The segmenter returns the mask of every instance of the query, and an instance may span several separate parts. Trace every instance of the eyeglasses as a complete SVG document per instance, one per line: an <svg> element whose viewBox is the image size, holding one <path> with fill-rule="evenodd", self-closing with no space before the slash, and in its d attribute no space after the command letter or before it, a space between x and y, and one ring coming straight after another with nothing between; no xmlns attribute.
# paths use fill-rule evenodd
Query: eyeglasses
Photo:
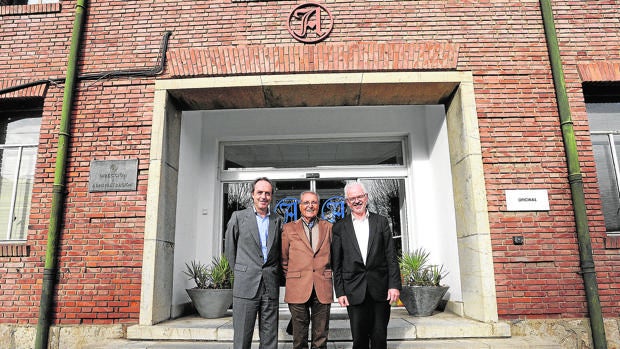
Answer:
<svg viewBox="0 0 620 349"><path fill-rule="evenodd" d="M303 201L305 202L301 202L301 205L307 206L310 205L314 205L314 206L318 205L318 202L314 201Z"/></svg>
<svg viewBox="0 0 620 349"><path fill-rule="evenodd" d="M367 193L353 197L348 197L346 200L350 202L354 202L358 200L362 200L368 196L368 194Z"/></svg>

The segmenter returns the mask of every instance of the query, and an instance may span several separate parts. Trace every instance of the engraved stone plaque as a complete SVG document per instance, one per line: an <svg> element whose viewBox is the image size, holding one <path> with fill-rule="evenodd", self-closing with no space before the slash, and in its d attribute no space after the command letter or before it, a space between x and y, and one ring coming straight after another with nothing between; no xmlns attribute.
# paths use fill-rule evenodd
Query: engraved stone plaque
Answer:
<svg viewBox="0 0 620 349"><path fill-rule="evenodd" d="M120 191L135 191L137 188L137 177L138 159L132 159L130 160L92 160L90 164L89 187L89 192Z"/></svg>

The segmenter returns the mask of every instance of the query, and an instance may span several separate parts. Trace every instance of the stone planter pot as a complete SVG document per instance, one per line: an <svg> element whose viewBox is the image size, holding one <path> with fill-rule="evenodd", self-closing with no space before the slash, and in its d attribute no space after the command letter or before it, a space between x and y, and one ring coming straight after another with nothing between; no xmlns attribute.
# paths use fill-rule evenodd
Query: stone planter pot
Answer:
<svg viewBox="0 0 620 349"><path fill-rule="evenodd" d="M410 315L417 316L430 316L437 307L450 286L403 286L400 295L401 302L402 302Z"/></svg>
<svg viewBox="0 0 620 349"><path fill-rule="evenodd" d="M186 290L191 300L199 315L204 318L219 318L227 315L228 308L232 305L233 299L233 294L232 289L200 289L195 288Z"/></svg>

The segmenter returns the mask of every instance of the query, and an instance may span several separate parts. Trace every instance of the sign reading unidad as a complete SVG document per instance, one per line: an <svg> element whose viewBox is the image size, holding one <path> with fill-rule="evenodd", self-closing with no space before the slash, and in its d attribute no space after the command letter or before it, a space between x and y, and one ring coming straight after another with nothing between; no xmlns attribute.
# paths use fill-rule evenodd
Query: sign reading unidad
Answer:
<svg viewBox="0 0 620 349"><path fill-rule="evenodd" d="M537 189L533 190L505 190L506 197L507 211L549 211L549 202L547 190L541 189Z"/></svg>
<svg viewBox="0 0 620 349"><path fill-rule="evenodd" d="M120 191L135 191L137 188L137 181L138 159L131 160L92 160L90 164L89 187L89 192Z"/></svg>

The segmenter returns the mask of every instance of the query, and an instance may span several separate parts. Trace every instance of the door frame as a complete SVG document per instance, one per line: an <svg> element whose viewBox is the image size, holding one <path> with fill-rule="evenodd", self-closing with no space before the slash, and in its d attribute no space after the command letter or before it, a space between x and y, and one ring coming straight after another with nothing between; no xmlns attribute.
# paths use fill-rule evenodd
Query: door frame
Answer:
<svg viewBox="0 0 620 349"><path fill-rule="evenodd" d="M239 108L256 107L299 106L304 104L302 88L315 89L325 86L343 85L348 88L341 89L343 94L357 94L352 100L349 95L330 99L331 103L355 100L358 105L411 104L415 102L416 93L433 94L432 86L437 83L454 84L454 92L445 105L454 195L461 282L463 302L449 302L447 309L459 315L485 322L497 322L498 318L487 202L472 75L471 72L444 71L438 72L351 73L271 75L158 80L155 87L145 225L140 312L140 325L152 325L170 319L172 302L172 273L174 257L174 243L181 117L182 108L178 102L179 96L208 92L212 100L222 98L221 91L225 90L228 96L243 95L248 98L240 99L246 104L235 106ZM411 92L404 101L396 91L404 90ZM273 98L275 92L281 93L280 98ZM399 87L396 89L386 89L386 85ZM278 105L269 105L270 101L277 101Z"/></svg>

